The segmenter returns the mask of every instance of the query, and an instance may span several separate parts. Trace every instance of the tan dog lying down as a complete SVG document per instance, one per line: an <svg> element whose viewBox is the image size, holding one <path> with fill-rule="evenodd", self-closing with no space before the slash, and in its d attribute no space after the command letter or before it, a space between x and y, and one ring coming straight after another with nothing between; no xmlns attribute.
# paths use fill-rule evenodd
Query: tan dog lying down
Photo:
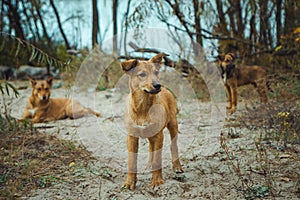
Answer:
<svg viewBox="0 0 300 200"><path fill-rule="evenodd" d="M50 98L50 94L51 94L50 90L52 85L53 78L51 77L46 80L42 80L38 81L30 78L32 89L32 93L27 102L22 119L31 119L31 122L34 123L44 122L58 120L63 119L68 117L72 119L83 117L85 115L89 114L93 114L97 116L97 117L101 115L91 109L83 107L80 103L74 100L69 99L65 98Z"/></svg>

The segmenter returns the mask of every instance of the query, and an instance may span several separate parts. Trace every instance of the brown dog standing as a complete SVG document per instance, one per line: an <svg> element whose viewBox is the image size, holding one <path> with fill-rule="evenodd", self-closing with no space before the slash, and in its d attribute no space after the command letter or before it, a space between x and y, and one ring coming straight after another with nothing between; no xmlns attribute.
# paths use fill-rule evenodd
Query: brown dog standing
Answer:
<svg viewBox="0 0 300 200"><path fill-rule="evenodd" d="M100 117L100 114L92 110L93 109L83 107L80 103L76 101L71 99L61 98L50 98L50 94L51 94L50 90L52 85L53 78L51 77L46 80L42 80L38 81L30 78L32 89L32 95L28 99L27 104L24 111L23 118L21 119L31 119L32 123L35 123L51 121L67 118L68 117L72 119L81 117L87 114L93 114Z"/></svg>
<svg viewBox="0 0 300 200"><path fill-rule="evenodd" d="M259 66L248 66L236 67L234 63L235 55L232 53L225 54L227 55L222 54L218 56L219 66L224 83L229 103L227 108L230 109L230 114L234 113L237 105L237 87L249 84L252 84L257 90L261 98L261 103L267 103L268 99L267 98L266 92L269 88L267 84L267 74L266 70Z"/></svg>
<svg viewBox="0 0 300 200"><path fill-rule="evenodd" d="M130 79L129 83L130 91L124 117L125 125L128 134L127 137L128 159L128 172L126 181L123 186L124 188L131 189L135 189L136 181L139 137L144 138L148 138L149 142L149 154L150 152L149 164L152 168L152 188L164 183L162 175L162 151L164 134L163 136L163 129L167 127L171 136L171 149L173 170L177 172L183 172L179 159L177 143L178 131L178 124L176 116L178 111L175 99L172 93L160 85L158 76L159 74L160 64L165 54L160 53L152 58L148 61L139 61L134 59L125 61L120 64L124 72L129 75Z"/></svg>

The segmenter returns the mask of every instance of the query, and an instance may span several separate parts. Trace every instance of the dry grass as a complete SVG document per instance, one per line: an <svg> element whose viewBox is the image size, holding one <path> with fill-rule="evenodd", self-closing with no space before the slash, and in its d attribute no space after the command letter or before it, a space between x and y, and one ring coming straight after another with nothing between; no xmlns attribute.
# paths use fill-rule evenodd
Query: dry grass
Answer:
<svg viewBox="0 0 300 200"><path fill-rule="evenodd" d="M247 101L245 105L245 109L236 114L236 118L226 124L226 128L221 139L221 146L226 154L227 164L233 173L239 180L236 185L236 189L243 192L245 199L268 198L274 199L284 197L289 193L294 195L300 197L300 133L300 101L298 87L299 80L291 79L290 82L273 84L273 89L275 93L270 102L266 105L257 104L258 98L248 98L252 101ZM243 136L243 132L247 132L252 139L246 147L242 146L232 145L234 138ZM284 89L283 85L290 85L289 89ZM285 91L285 96L280 95L281 91Z"/></svg>
<svg viewBox="0 0 300 200"><path fill-rule="evenodd" d="M77 177L71 176L76 166L79 166L83 168L87 166L89 162L93 159L88 151L84 148L76 145L69 141L59 139L52 135L41 134L27 124L21 124L1 118L2 125L6 124L6 128L5 133L2 126L0 136L0 196L4 198L17 198L29 193L31 190L35 189L48 187L58 182L72 181L72 179Z"/></svg>

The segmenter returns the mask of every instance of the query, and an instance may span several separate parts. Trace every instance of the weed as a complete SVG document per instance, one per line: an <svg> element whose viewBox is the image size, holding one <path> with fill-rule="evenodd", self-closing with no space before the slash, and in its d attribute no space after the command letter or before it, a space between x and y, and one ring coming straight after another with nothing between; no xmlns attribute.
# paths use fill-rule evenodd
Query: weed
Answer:
<svg viewBox="0 0 300 200"><path fill-rule="evenodd" d="M257 187L253 187L246 190L245 198L250 200L251 199L261 198L269 196L269 187L265 186L259 186Z"/></svg>
<svg viewBox="0 0 300 200"><path fill-rule="evenodd" d="M300 156L298 155L300 142L300 124L299 126L300 113L299 106L295 103L288 102L286 103L275 103L260 107L255 104L246 105L246 112L241 113L241 119L238 115L239 126L230 126L231 121L225 126L228 127L227 136L223 133L220 142L222 148L226 155L229 168L238 179L239 181L236 185L236 189L243 192L245 199L266 198L264 197L273 198L280 196L284 191L279 186L285 184L281 181L289 182L294 181L293 186L286 186L290 192L297 193L300 170L299 166ZM247 158L245 162L240 156L233 156L240 152L230 142L237 137L232 137L233 133L239 133L246 129L247 134L251 134L253 139L253 143L249 142L248 148L254 149L254 151L243 152L242 156Z"/></svg>
<svg viewBox="0 0 300 200"><path fill-rule="evenodd" d="M69 164L72 162L77 163L85 169L91 159L90 153L84 148L67 141L61 140L52 135L47 135L39 133L30 127L26 129L23 125L15 122L17 128L11 129L11 131L0 133L0 144L1 148L0 155L0 197L7 198L17 198L29 193L33 189L49 187L66 179L67 175L71 172ZM2 118L2 123L10 124L10 121L6 121ZM8 127L11 125L7 125L4 127Z"/></svg>

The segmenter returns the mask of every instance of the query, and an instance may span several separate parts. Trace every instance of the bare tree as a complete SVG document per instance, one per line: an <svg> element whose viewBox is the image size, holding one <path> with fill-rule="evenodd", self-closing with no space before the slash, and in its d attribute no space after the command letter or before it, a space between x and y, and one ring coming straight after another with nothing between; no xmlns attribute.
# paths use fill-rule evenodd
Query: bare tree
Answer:
<svg viewBox="0 0 300 200"><path fill-rule="evenodd" d="M282 16L282 0L276 0L276 33L277 45L281 44L280 43L280 39L282 32L282 24L281 20Z"/></svg>
<svg viewBox="0 0 300 200"><path fill-rule="evenodd" d="M124 46L125 56L127 56L127 47L126 49L127 43L127 37L129 22L128 23L129 11L131 3L131 0L128 0L127 5L127 9L125 15L125 24L124 22L125 27L124 42Z"/></svg>
<svg viewBox="0 0 300 200"><path fill-rule="evenodd" d="M215 46L215 41L218 41L218 45L217 50L225 52L232 51L238 52L241 55L253 55L259 52L273 52L280 39L282 34L291 33L292 29L300 25L300 21L297 17L300 13L300 2L293 0L216 0L212 2L208 0L201 0L203 1L194 0L190 2L175 0L149 1L145 0L135 7L140 8L132 14L131 24L135 24L137 28L148 19L154 15L162 22L166 24L170 31L175 43L180 44L176 40L176 32L181 32L189 37L192 43L198 43L203 44L212 41L211 44ZM206 16L209 11L211 16L217 16L213 19ZM210 5L210 11L205 10L206 5Z"/></svg>
<svg viewBox="0 0 300 200"><path fill-rule="evenodd" d="M37 14L39 20L41 24L44 36L46 38L47 42L48 45L51 46L52 46L52 43L47 31L46 25L45 24L43 16L42 18L41 8L41 4L37 4L39 3L35 1L32 1L34 7Z"/></svg>
<svg viewBox="0 0 300 200"><path fill-rule="evenodd" d="M13 2L9 0L4 0L3 2L8 8L8 12L9 25L10 27L8 28L15 30L15 32L16 36L22 39L25 39L25 37L22 24L21 21L20 13L18 11L18 5L19 1L17 0L14 2Z"/></svg>
<svg viewBox="0 0 300 200"><path fill-rule="evenodd" d="M113 33L114 37L113 42L113 52L117 52L117 25L118 21L116 20L118 20L117 16L118 12L117 14L118 4L118 0L113 0L113 10L112 8L113 12Z"/></svg>
<svg viewBox="0 0 300 200"><path fill-rule="evenodd" d="M98 44L99 40L98 42L99 25L99 14L97 6L97 0L92 0L93 17L92 20L93 20L92 23L92 45L93 47Z"/></svg>
<svg viewBox="0 0 300 200"><path fill-rule="evenodd" d="M299 1L291 0L285 0L284 5L285 14L284 29L284 33L286 34L292 31L293 28L300 25L300 21L299 17L300 13L300 7L299 9L300 3Z"/></svg>
<svg viewBox="0 0 300 200"><path fill-rule="evenodd" d="M200 7L200 5L202 9L203 7L203 2L201 1L199 6L199 1L197 0L193 0L194 12L194 17L195 29L197 36L196 34L196 39L197 43L198 43L202 46L203 46L203 42L201 34L201 30L200 15L201 17Z"/></svg>
<svg viewBox="0 0 300 200"><path fill-rule="evenodd" d="M50 3L53 9L57 20L58 26L64 40L65 44L68 50L69 48L70 50L70 46L66 36L63 29L60 18L59 14L55 5L53 1L54 0L50 0Z"/></svg>
<svg viewBox="0 0 300 200"><path fill-rule="evenodd" d="M1 1L0 4L1 4L0 7L0 32L2 33L4 25L4 20L3 19L4 13L3 15L4 11L4 1Z"/></svg>

